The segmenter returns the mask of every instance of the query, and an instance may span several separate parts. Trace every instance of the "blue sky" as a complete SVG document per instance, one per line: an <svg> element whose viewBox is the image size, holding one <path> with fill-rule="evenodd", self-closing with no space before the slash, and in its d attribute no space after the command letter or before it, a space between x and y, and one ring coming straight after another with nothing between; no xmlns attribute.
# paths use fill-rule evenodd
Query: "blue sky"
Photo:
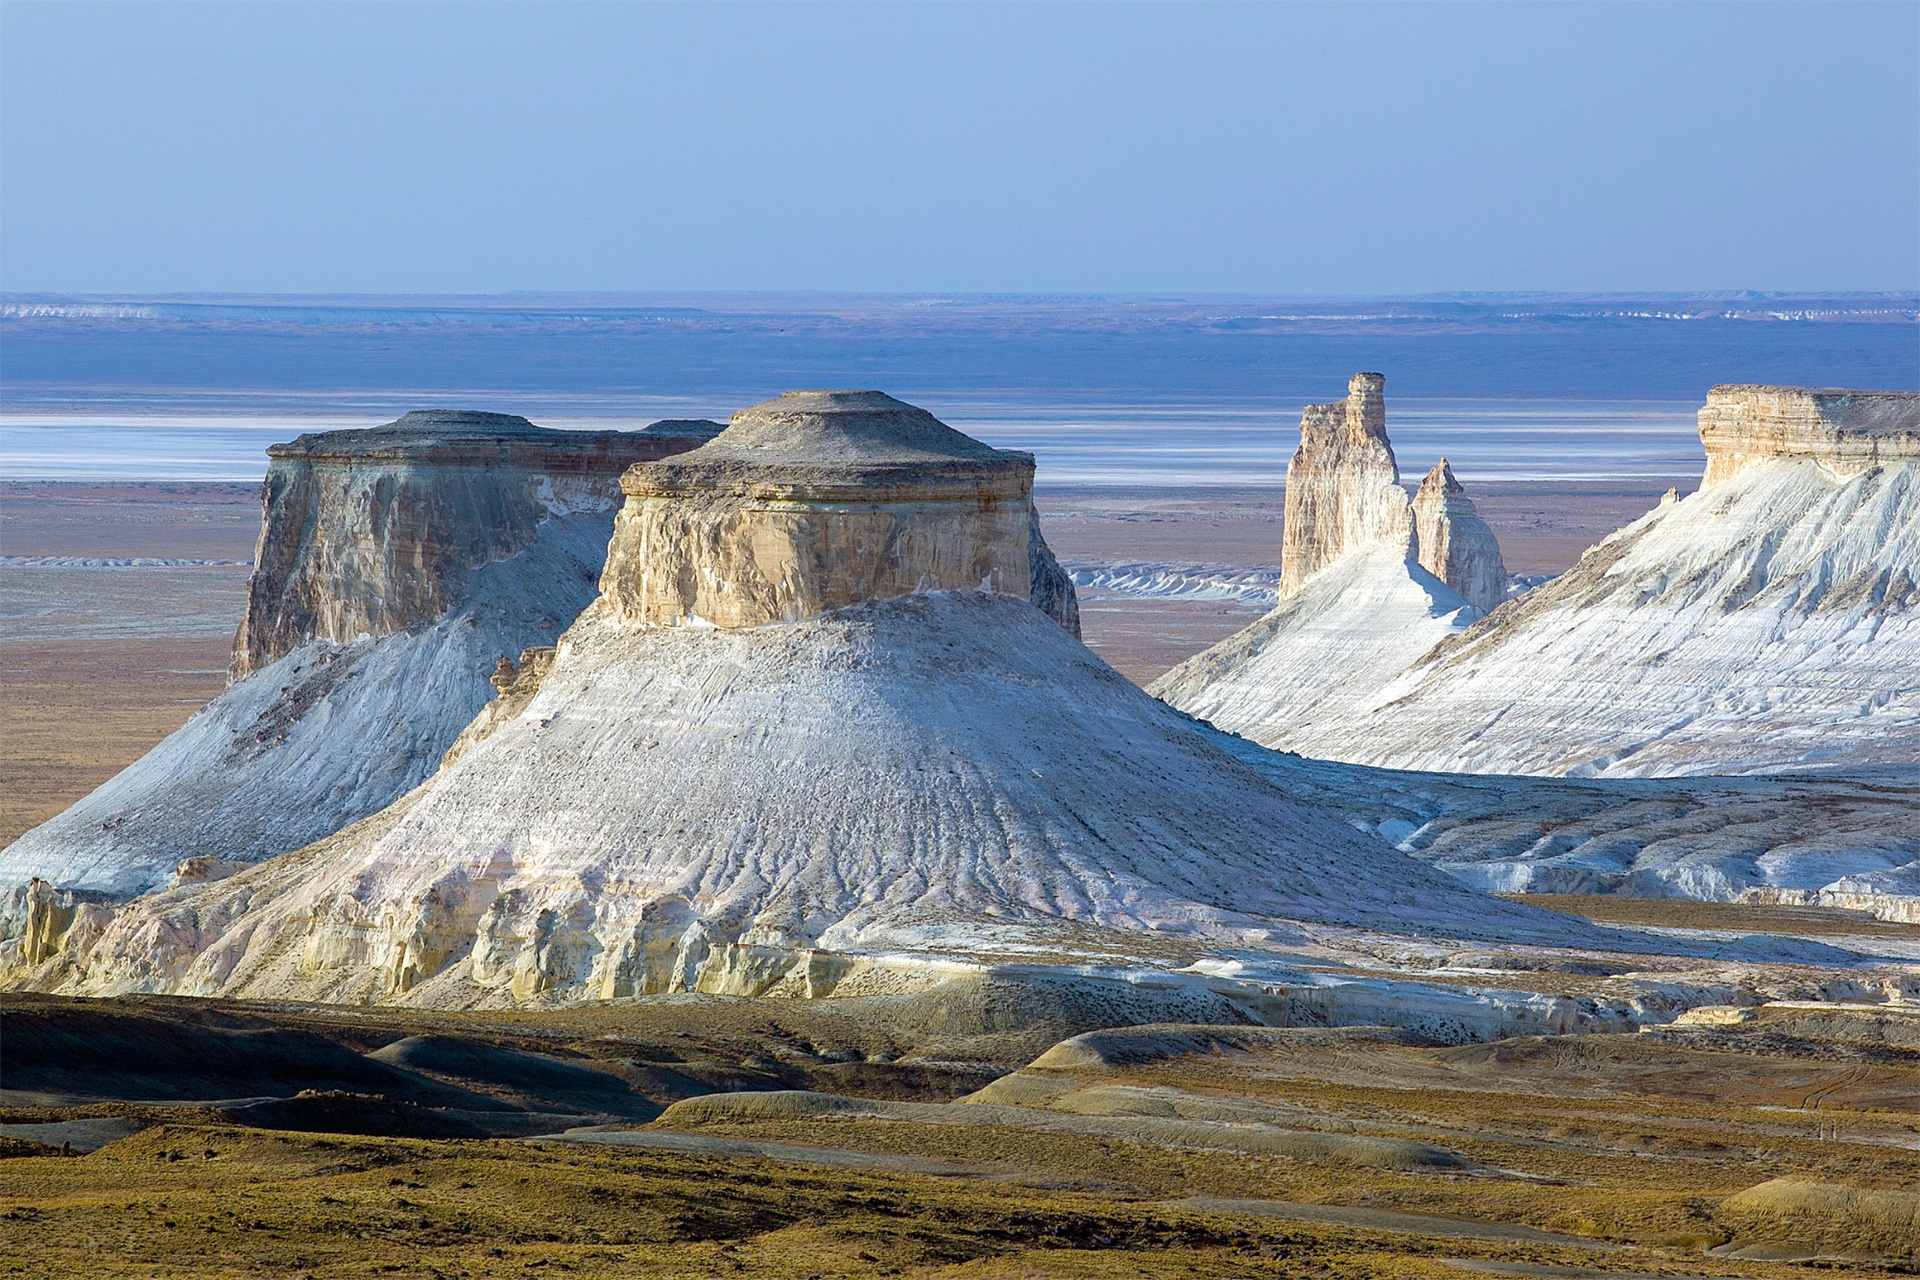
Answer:
<svg viewBox="0 0 1920 1280"><path fill-rule="evenodd" d="M513 290L733 290L1393 293L1458 290L1912 289L1920 286L1920 4L1272 4L1201 5L49 4L0 4L0 288L16 291L495 292Z"/></svg>

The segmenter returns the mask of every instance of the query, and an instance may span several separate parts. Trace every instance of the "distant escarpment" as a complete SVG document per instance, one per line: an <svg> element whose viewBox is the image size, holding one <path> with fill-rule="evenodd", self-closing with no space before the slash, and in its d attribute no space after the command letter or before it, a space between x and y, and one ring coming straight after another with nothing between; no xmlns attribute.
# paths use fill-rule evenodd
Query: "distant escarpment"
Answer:
<svg viewBox="0 0 1920 1280"><path fill-rule="evenodd" d="M259 552L226 692L141 759L69 809L0 851L0 892L39 877L64 893L123 895L150 890L174 875L193 880L195 867L253 862L296 847L374 812L423 779L493 691L487 681L498 658L549 643L593 597L626 467L694 448L720 431L714 422L666 422L640 432L556 432L499 413L414 412L382 428L308 435L271 449Z"/></svg>
<svg viewBox="0 0 1920 1280"><path fill-rule="evenodd" d="M1161 686L1176 704L1265 743L1333 759L1421 770L1593 776L1649 776L1768 771L1912 768L1920 757L1920 394L1722 385L1713 389L1698 417L1709 461L1701 490L1661 506L1591 549L1574 569L1462 631L1435 636L1395 670L1336 663L1328 679L1351 679L1356 689L1339 724L1311 717L1293 684L1229 658L1248 641L1240 636L1221 645L1212 666Z"/></svg>

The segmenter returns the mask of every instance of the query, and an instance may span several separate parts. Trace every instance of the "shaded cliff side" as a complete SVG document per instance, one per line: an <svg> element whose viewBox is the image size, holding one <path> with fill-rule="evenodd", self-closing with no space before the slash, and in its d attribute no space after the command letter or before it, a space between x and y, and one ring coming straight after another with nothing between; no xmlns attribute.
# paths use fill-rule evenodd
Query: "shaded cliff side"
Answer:
<svg viewBox="0 0 1920 1280"><path fill-rule="evenodd" d="M232 677L244 677L312 641L337 643L413 630L433 624L472 597L476 573L529 548L546 522L568 514L611 511L622 501L617 478L628 466L696 447L717 434L720 425L704 421L662 421L641 432L557 432L537 427L523 418L493 413L436 410L411 412L385 427L311 434L268 447L269 467L263 488L263 520L245 615L235 638Z"/></svg>
<svg viewBox="0 0 1920 1280"><path fill-rule="evenodd" d="M176 872L201 877L297 847L375 811L423 779L493 691L486 681L498 658L551 640L592 598L627 466L693 448L720 431L717 423L671 422L633 433L551 431L503 414L414 412L381 429L313 434L271 449L259 557L235 645L230 688L146 755L69 809L0 851L0 888L12 889L36 875L61 890L120 896L150 890Z"/></svg>

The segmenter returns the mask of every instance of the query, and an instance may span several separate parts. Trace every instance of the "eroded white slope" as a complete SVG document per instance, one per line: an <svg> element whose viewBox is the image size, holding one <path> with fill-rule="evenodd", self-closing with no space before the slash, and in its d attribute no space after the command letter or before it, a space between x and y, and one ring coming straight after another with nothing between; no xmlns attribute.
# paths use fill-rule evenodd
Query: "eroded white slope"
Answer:
<svg viewBox="0 0 1920 1280"><path fill-rule="evenodd" d="M1846 475L1815 458L1789 456L1759 463L1684 500L1670 501L1591 550L1576 568L1430 649L1431 629L1356 644L1343 662L1317 615L1286 628L1268 626L1250 661L1229 662L1234 639L1165 678L1155 690L1178 706L1267 745L1334 760L1406 769L1610 777L1920 766L1920 465L1905 459ZM1394 673L1383 648L1428 650ZM1317 710L1331 697L1363 714L1332 718ZM1330 654L1319 668L1289 662L1284 653ZM1372 630L1384 634L1395 620L1382 609Z"/></svg>
<svg viewBox="0 0 1920 1280"><path fill-rule="evenodd" d="M171 892L125 907L93 945L73 944L69 989L171 991L455 1005L484 1000L610 996L693 987L750 994L800 983L796 994L831 989L854 955L964 952L1001 930L1095 928L1160 938L1298 941L1294 920L1432 935L1567 941L1565 920L1478 895L1292 795L1220 747L1218 736L1145 696L1031 606L1017 599L962 593L903 597L795 623L745 629L631 628L597 604L568 632L537 694L410 797L358 829L217 884Z"/></svg>
<svg viewBox="0 0 1920 1280"><path fill-rule="evenodd" d="M461 607L429 627L346 643L310 642L235 683L146 755L65 811L0 850L0 886L37 876L64 889L124 897L158 888L188 857L251 862L299 847L379 809L432 774L449 745L494 694L486 678L498 658L550 641L593 597L614 513L601 510L548 519L526 551L475 571L471 595Z"/></svg>
<svg viewBox="0 0 1920 1280"><path fill-rule="evenodd" d="M1683 500L1667 503L1591 551L1573 571L1508 606L1433 654L1384 692L1383 704L1343 745L1317 740L1315 755L1409 768L1607 777L1920 766L1920 465L1906 460L1847 476L1810 457L1783 457L1753 467Z"/></svg>
<svg viewBox="0 0 1920 1280"><path fill-rule="evenodd" d="M1264 744L1295 749L1298 741L1337 739L1378 706L1382 689L1437 645L1484 615L1394 545L1374 544L1351 551L1307 579L1260 621L1170 671L1149 687L1151 693L1193 715Z"/></svg>

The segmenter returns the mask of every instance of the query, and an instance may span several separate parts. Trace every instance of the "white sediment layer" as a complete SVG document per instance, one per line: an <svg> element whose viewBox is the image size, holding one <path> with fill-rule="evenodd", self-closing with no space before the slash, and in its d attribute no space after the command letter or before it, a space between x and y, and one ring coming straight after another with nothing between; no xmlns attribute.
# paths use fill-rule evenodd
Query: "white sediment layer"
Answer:
<svg viewBox="0 0 1920 1280"><path fill-rule="evenodd" d="M438 776L383 815L305 851L210 885L178 888L125 908L75 964L71 988L464 1004L489 999L576 998L689 988L746 994L821 994L842 979L853 956L900 950L965 952L1004 930L1078 928L1219 941L1297 935L1293 921L1453 936L1564 941L1563 921L1476 894L1289 793L1221 747L1223 739L1143 695L1032 606L1011 597L961 593L908 596L795 623L749 628L631 627L600 602L566 633L537 693L518 712L489 725Z"/></svg>
<svg viewBox="0 0 1920 1280"><path fill-rule="evenodd" d="M1421 770L1613 777L1920 766L1920 464L1891 465L1838 476L1815 459L1790 457L1765 461L1689 498L1668 503L1601 543L1571 571L1396 669L1372 648L1396 620L1384 612L1374 633L1355 631L1352 662L1306 668L1286 658L1298 636L1309 651L1340 622L1341 592L1330 592L1322 615L1273 616L1166 677L1155 689L1176 705L1268 745L1335 760ZM1378 594L1397 577L1365 562L1329 568ZM1365 714L1338 722L1305 714L1329 689Z"/></svg>

